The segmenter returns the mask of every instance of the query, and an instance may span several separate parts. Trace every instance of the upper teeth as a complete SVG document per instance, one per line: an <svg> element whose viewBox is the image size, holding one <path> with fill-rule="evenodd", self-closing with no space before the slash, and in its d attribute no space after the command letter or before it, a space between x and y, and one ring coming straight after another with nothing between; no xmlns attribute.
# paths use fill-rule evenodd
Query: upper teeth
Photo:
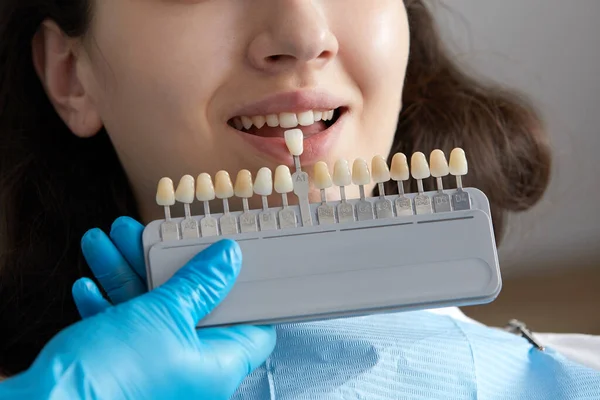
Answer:
<svg viewBox="0 0 600 400"><path fill-rule="evenodd" d="M303 126L309 126L321 120L328 121L333 119L334 110L322 111L317 111L311 110L306 112L296 113L289 113L285 112L280 114L260 115L251 117L247 116L235 117L233 120L234 126L239 130L244 129L249 129L254 125L259 129L263 127L265 124L270 127L280 127L285 129L296 128L298 125Z"/></svg>

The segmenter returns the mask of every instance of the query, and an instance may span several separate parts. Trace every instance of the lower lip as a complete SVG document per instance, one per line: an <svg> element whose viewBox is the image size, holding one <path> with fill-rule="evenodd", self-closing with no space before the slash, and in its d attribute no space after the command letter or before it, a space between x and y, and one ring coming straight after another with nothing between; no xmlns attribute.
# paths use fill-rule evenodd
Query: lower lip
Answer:
<svg viewBox="0 0 600 400"><path fill-rule="evenodd" d="M300 158L301 163L310 165L323 160L335 144L337 139L341 135L342 128L348 113L347 110L342 113L334 124L327 129L304 139L303 145L304 151ZM290 154L283 137L266 137L245 133L231 127L229 127L251 146L263 153L265 157L280 165L293 165L293 158ZM298 128L303 129L300 125Z"/></svg>

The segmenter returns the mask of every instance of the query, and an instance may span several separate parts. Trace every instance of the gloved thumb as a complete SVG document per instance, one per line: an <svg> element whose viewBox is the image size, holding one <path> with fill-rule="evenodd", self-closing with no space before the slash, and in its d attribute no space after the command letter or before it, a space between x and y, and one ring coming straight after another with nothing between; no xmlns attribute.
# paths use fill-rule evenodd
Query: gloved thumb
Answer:
<svg viewBox="0 0 600 400"><path fill-rule="evenodd" d="M241 268L242 256L240 248L236 242L228 239L224 239L212 245L198 254L179 270L167 282L143 296L145 302L155 302L166 307L175 319L184 318L195 327L198 322L212 311L226 296L233 286Z"/></svg>

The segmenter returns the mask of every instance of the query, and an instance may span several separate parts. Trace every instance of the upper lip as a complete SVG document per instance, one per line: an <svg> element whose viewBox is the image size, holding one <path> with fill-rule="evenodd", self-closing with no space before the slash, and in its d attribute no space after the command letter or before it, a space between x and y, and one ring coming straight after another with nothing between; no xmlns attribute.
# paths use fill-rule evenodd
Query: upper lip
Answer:
<svg viewBox="0 0 600 400"><path fill-rule="evenodd" d="M229 119L236 117L247 116L249 117L261 115L277 114L285 112L298 113L313 110L333 110L345 105L342 100L328 93L321 91L292 91L270 95L256 102L247 104L236 110L234 115L231 115Z"/></svg>

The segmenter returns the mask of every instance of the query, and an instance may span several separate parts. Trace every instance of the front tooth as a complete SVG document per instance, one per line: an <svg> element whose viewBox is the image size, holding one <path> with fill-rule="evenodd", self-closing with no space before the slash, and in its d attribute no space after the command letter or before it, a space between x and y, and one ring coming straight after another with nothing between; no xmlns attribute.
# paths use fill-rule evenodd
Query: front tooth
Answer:
<svg viewBox="0 0 600 400"><path fill-rule="evenodd" d="M293 181L289 167L281 165L276 168L274 182L274 188L277 193L281 194L285 194L289 193L293 191Z"/></svg>
<svg viewBox="0 0 600 400"><path fill-rule="evenodd" d="M229 175L227 171L221 170L215 176L215 182L214 186L216 197L220 199L226 199L230 198L234 196L234 188Z"/></svg>
<svg viewBox="0 0 600 400"><path fill-rule="evenodd" d="M413 178L417 180L423 180L429 178L431 175L429 165L425 156L422 152L415 152L411 158L411 173Z"/></svg>
<svg viewBox="0 0 600 400"><path fill-rule="evenodd" d="M289 151L292 155L298 157L302 155L303 151L303 139L304 139L302 130L298 129L291 129L293 130L288 130L284 132L284 138Z"/></svg>
<svg viewBox="0 0 600 400"><path fill-rule="evenodd" d="M350 186L352 182L352 176L349 165L347 161L343 159L340 159L335 162L334 166L333 177L333 182L335 185L340 187L345 186Z"/></svg>
<svg viewBox="0 0 600 400"><path fill-rule="evenodd" d="M244 126L240 118L239 117L235 117L233 122L236 129L238 130L242 130Z"/></svg>
<svg viewBox="0 0 600 400"><path fill-rule="evenodd" d="M272 114L266 116L266 122L269 127L275 127L279 126L279 119L278 115L274 114Z"/></svg>
<svg viewBox="0 0 600 400"><path fill-rule="evenodd" d="M297 116L298 122L301 126L308 126L312 125L315 121L314 119L314 115L313 111L306 111L308 112L303 112L298 114Z"/></svg>
<svg viewBox="0 0 600 400"><path fill-rule="evenodd" d="M313 112L314 116L314 122L317 122L322 120L323 116L323 112L321 111L315 111Z"/></svg>
<svg viewBox="0 0 600 400"><path fill-rule="evenodd" d="M175 193L173 181L169 178L165 177L166 178L161 178L158 184L156 197L156 201L159 206L173 206L176 200L175 197Z"/></svg>
<svg viewBox="0 0 600 400"><path fill-rule="evenodd" d="M253 123L252 119L248 117L244 116L242 116L241 119L242 124L245 129L249 129L252 127Z"/></svg>
<svg viewBox="0 0 600 400"><path fill-rule="evenodd" d="M175 197L178 202L186 204L191 204L194 202L195 188L195 182L194 178L190 175L184 175L181 179L177 188L175 192Z"/></svg>
<svg viewBox="0 0 600 400"><path fill-rule="evenodd" d="M331 177L328 166L325 162L319 160L314 166L314 183L316 188L322 190L327 189L333 185L332 177Z"/></svg>
<svg viewBox="0 0 600 400"><path fill-rule="evenodd" d="M249 170L244 169L239 171L236 180L234 188L234 192L236 197L250 199L253 195L253 189L252 176Z"/></svg>
<svg viewBox="0 0 600 400"><path fill-rule="evenodd" d="M289 128L294 128L298 126L298 119L296 114L294 113L281 113L279 116L279 123L281 127L286 129Z"/></svg>
<svg viewBox="0 0 600 400"><path fill-rule="evenodd" d="M202 173L197 177L196 184L196 198L200 201L211 201L216 198L214 185L212 181L212 177L206 173Z"/></svg>
<svg viewBox="0 0 600 400"><path fill-rule="evenodd" d="M273 182L272 171L266 167L262 167L257 173L253 187L254 192L258 195L263 196L271 196L273 189Z"/></svg>
<svg viewBox="0 0 600 400"><path fill-rule="evenodd" d="M256 116L252 117L252 119L253 124L259 129L260 129L265 125L266 121L266 117L264 116Z"/></svg>
<svg viewBox="0 0 600 400"><path fill-rule="evenodd" d="M358 158L353 162L352 176L352 180L355 185L360 185L364 186L369 184L371 180L371 175L367 163L364 159Z"/></svg>

